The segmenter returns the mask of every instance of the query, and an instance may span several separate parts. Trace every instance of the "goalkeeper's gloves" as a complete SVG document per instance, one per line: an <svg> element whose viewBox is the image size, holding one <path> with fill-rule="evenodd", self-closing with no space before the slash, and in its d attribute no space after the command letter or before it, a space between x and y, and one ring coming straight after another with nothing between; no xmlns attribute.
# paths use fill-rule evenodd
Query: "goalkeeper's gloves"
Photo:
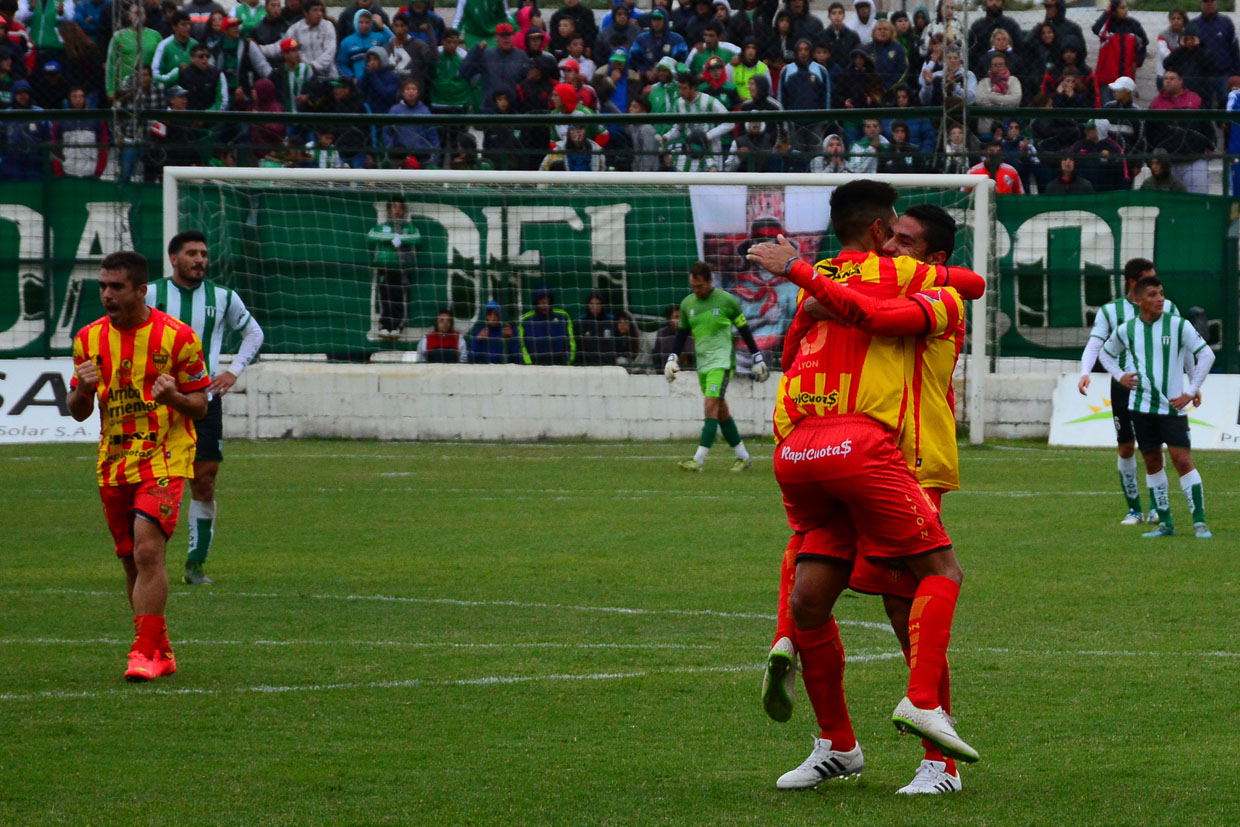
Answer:
<svg viewBox="0 0 1240 827"><path fill-rule="evenodd" d="M761 383L768 379L770 371L761 352L758 352L753 357L752 369L754 381Z"/></svg>
<svg viewBox="0 0 1240 827"><path fill-rule="evenodd" d="M669 383L674 383L676 375L679 369L677 353L671 353L665 365L664 373L666 378Z"/></svg>
<svg viewBox="0 0 1240 827"><path fill-rule="evenodd" d="M403 245L403 241L400 235L394 235L391 243L393 247L398 249Z"/></svg>

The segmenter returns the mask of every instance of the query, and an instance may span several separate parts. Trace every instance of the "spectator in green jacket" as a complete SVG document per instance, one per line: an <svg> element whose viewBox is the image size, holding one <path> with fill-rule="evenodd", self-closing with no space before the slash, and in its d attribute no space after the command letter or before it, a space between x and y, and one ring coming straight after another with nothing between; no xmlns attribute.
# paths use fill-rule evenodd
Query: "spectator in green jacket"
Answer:
<svg viewBox="0 0 1240 827"><path fill-rule="evenodd" d="M368 232L367 240L374 252L379 311L379 338L386 340L399 340L408 322L408 307L411 275L416 266L416 246L421 240L420 233L406 217L406 201L401 196L392 196L385 206L385 219Z"/></svg>

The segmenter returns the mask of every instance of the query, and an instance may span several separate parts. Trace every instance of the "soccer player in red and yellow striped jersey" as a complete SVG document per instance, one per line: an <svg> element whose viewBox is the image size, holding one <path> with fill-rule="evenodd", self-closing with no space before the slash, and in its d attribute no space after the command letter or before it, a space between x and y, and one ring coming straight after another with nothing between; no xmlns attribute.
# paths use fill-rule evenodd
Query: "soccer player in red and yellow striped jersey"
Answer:
<svg viewBox="0 0 1240 827"><path fill-rule="evenodd" d="M72 416L79 422L91 417L98 397L101 427L97 474L105 515L126 574L128 595L135 614L136 638L130 652L126 680L143 682L175 671L176 665L167 636L165 617L168 583L164 562L165 543L176 527L185 479L191 477L196 438L192 420L206 415L209 380L199 339L190 327L144 303L149 271L144 256L124 250L103 258L99 283L106 316L81 329L74 340L75 372L67 402Z"/></svg>
<svg viewBox="0 0 1240 827"><path fill-rule="evenodd" d="M937 513L905 463L895 441L909 402L906 390L906 361L914 358L915 337L943 334L964 315L960 297L951 287L918 292L907 299L898 298L915 273L930 270L911 259L869 263L871 278L851 283L889 238L897 193L887 184L863 180L838 188L831 198L832 223L845 251L821 272L798 259L788 243L757 245L749 259L807 289L834 318L807 331L786 379L774 419L779 446L774 463L792 529L802 535L796 554L796 575L790 600L803 679L822 732L809 759L776 783L781 788L810 788L826 778L857 773L865 766L848 719L842 684L844 657L832 611L858 554L910 568L918 580L919 603L909 626L913 647L908 696L898 705L892 722L935 742L948 754L975 761L978 754L958 736L938 702L937 686L945 661L952 616L962 574Z"/></svg>

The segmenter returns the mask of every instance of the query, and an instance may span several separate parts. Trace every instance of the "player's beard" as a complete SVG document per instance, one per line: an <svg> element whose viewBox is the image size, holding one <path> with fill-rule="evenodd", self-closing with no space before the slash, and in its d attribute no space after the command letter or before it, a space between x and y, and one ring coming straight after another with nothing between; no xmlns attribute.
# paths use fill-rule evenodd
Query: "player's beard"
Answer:
<svg viewBox="0 0 1240 827"><path fill-rule="evenodd" d="M197 270L191 267L182 269L179 274L182 280L193 288L197 288L205 279L205 265L201 270Z"/></svg>

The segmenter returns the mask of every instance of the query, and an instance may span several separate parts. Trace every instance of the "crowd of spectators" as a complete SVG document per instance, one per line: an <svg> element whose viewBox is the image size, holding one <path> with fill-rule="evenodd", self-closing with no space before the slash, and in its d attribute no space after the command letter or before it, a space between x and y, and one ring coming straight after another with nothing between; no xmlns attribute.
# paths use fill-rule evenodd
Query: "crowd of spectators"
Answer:
<svg viewBox="0 0 1240 827"><path fill-rule="evenodd" d="M665 314L666 324L652 336L641 336L631 316L624 312L609 313L604 292L591 290L585 301L586 312L575 319L555 305L553 293L542 287L533 295L534 307L515 320L505 318L501 305L494 300L486 303L483 319L466 333L459 332L451 309L439 310L434 326L423 334L417 347L421 361L451 363L602 366L621 366L631 371L661 371L674 345L680 321L678 307L669 306ZM692 341L680 355L682 365L692 366Z"/></svg>
<svg viewBox="0 0 1240 827"><path fill-rule="evenodd" d="M125 124L112 136L110 118L60 122L54 117L5 122L0 133L0 172L14 180L42 175L40 145L54 144L54 175L94 176L111 167L119 178L156 180L165 163L259 164L277 166L711 171L971 172L995 176L1000 194L1132 187L1142 160L1165 150L1162 187L1206 192L1204 154L1220 148L1218 126L1209 119L1149 123L1124 116L1138 107L1134 78L1145 61L1155 61L1158 93L1150 109L1240 109L1240 49L1233 24L1213 0L1201 0L1199 15L1173 9L1166 29L1151 37L1130 13L1127 0L1113 0L1086 32L1066 16L1062 0L1044 0L1045 19L1026 30L1005 12L1005 0L985 0L966 30L954 0L882 17L869 0L813 11L801 0L654 0L649 10L621 0L602 19L575 0L549 14L526 0L513 13L502 0L458 0L453 28L424 0L389 11L372 0L357 0L330 17L322 0L242 0L228 10L212 0L0 0L0 109L103 109L113 104L146 110L269 111L272 121L233 128L181 118ZM417 124L425 114L718 113L755 112L749 123L510 127L493 121L478 129ZM942 107L949 119L867 118L867 108ZM315 129L283 124L279 114L309 112L339 116ZM361 112L403 116L400 124L371 128L349 118ZM1006 119L986 115L988 107L1028 107L1030 117ZM824 110L821 122L788 122L780 111ZM1071 109L1115 109L1114 116L1084 123ZM1092 67L1085 38L1096 42ZM1067 173L1060 158L1076 155Z"/></svg>

